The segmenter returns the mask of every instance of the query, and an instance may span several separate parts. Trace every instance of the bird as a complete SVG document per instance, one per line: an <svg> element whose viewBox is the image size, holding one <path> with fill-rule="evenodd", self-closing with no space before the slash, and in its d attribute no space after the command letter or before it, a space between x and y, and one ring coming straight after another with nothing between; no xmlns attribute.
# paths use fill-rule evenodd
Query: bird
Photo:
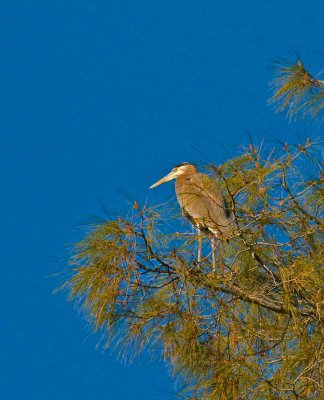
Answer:
<svg viewBox="0 0 324 400"><path fill-rule="evenodd" d="M215 238L220 239L228 239L232 230L232 220L230 211L227 209L221 192L212 179L207 175L198 172L194 165L188 162L184 162L175 166L170 173L150 186L150 189L170 180L175 179L175 190L177 199L182 211L182 215L189 219L192 225L194 225L198 232L198 264L201 260L201 247L202 241L201 232L207 234L211 239L213 270L215 270Z"/></svg>

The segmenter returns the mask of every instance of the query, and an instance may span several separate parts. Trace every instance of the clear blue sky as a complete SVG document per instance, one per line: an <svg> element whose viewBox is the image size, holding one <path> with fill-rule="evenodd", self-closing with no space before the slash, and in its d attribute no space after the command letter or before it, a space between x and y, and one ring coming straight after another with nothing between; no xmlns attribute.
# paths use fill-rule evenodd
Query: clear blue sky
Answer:
<svg viewBox="0 0 324 400"><path fill-rule="evenodd" d="M2 0L0 6L0 93L1 249L0 256L2 272L0 282L1 334L0 398L6 400L117 399L172 399L173 384L167 370L158 362L150 363L145 358L129 367L117 362L115 356L95 349L97 338L62 295L54 296L50 293L61 281L50 276L63 269L67 254L66 245L81 238L80 225L94 214L100 214L101 202L111 211L128 207L120 189L141 201L160 202L173 193L172 183L149 193L148 187L177 163L187 161L219 163L236 153L236 146L248 142L247 132L269 147L278 139L296 141L298 136L307 136L307 126L287 124L284 115L274 115L266 103L270 94L268 84L272 76L271 61L280 56L293 57L298 51L309 68L315 72L323 70L324 2L299 0L264 1L120 0L34 0L28 1Z"/></svg>

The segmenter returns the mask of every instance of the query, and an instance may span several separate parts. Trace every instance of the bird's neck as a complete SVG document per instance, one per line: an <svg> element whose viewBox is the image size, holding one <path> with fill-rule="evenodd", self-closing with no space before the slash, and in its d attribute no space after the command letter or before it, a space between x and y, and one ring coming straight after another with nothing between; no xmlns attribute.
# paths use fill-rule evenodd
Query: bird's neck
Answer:
<svg viewBox="0 0 324 400"><path fill-rule="evenodd" d="M175 183L176 194L178 199L180 202L181 205L183 203L179 197L179 194L181 197L182 189L182 188L186 180L187 180L192 176L197 173L197 172L196 168L192 165L187 165L186 170L180 175L176 178Z"/></svg>
<svg viewBox="0 0 324 400"><path fill-rule="evenodd" d="M176 193L181 193L181 189L184 183L192 174L182 174L176 178L175 183Z"/></svg>
<svg viewBox="0 0 324 400"><path fill-rule="evenodd" d="M183 182L187 179L188 179L188 175L187 174L183 174L179 176L178 176L175 181L175 182L176 185L180 185L184 183Z"/></svg>

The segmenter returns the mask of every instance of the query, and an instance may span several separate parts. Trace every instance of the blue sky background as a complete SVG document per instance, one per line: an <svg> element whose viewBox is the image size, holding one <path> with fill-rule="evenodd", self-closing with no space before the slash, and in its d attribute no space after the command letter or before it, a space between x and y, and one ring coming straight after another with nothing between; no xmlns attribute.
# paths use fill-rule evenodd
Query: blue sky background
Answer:
<svg viewBox="0 0 324 400"><path fill-rule="evenodd" d="M317 136L321 134L302 125L287 124L284 115L275 115L266 103L270 95L268 83L272 77L271 62L278 57L294 57L298 51L308 67L316 73L323 69L324 4L322 0L225 1L157 0L83 0L27 1L1 0L0 7L0 98L1 243L0 257L2 272L0 283L1 323L0 336L0 397L7 400L114 399L173 399L173 383L166 368L157 362L149 363L146 357L129 367L116 361L116 355L94 349L98 339L62 295L54 296L50 293L61 281L51 276L63 269L67 254L67 245L80 239L82 232L80 226L94 214L100 214L102 202L110 210L123 210L128 205L120 190L141 201L159 203L173 193L172 183L149 193L148 187L177 163L187 161L219 163L237 153L237 146L248 142L247 132L251 133L255 141L271 147L278 139L297 142L300 136Z"/></svg>

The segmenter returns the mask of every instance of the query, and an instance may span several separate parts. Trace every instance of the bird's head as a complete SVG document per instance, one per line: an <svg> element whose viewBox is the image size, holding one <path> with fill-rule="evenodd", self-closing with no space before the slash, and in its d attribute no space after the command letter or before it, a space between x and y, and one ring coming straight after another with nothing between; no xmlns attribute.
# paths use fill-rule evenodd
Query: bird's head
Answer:
<svg viewBox="0 0 324 400"><path fill-rule="evenodd" d="M150 186L150 189L155 187L165 182L169 181L178 177L182 175L189 175L197 172L196 168L191 164L187 162L186 162L179 164L174 167L169 174L168 174L161 179L157 181L157 182Z"/></svg>

